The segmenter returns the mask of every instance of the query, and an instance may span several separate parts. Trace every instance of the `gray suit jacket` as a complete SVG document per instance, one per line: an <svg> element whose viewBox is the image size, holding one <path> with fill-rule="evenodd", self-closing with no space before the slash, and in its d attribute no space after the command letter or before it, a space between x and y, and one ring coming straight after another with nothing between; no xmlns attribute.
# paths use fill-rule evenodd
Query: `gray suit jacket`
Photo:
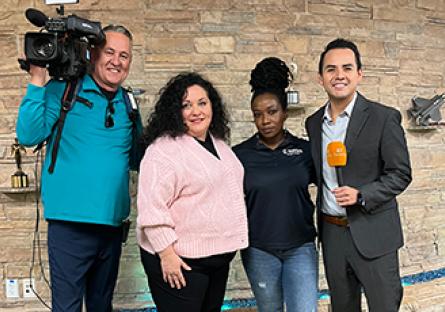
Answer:
<svg viewBox="0 0 445 312"><path fill-rule="evenodd" d="M353 240L360 253L367 258L374 258L395 251L403 245L403 238L396 196L405 190L412 180L410 162L404 132L401 126L401 114L395 109L365 99L362 95L358 94L347 130L345 141L348 156L346 166L342 169L343 173L344 184L359 189L366 203L364 207L357 205L350 206L346 208L348 219ZM325 106L306 119L306 128L311 144L313 158L317 176L318 193L317 198L317 208L321 209L321 195L323 179L322 170L321 131ZM317 223L321 226L321 222Z"/></svg>

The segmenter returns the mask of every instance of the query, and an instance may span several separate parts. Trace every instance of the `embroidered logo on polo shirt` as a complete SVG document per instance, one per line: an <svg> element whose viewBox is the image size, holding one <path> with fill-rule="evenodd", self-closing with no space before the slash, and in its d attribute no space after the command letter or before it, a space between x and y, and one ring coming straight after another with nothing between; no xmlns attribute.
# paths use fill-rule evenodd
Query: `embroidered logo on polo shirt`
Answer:
<svg viewBox="0 0 445 312"><path fill-rule="evenodd" d="M294 148L292 149L283 149L282 152L284 155L289 156L294 156L299 155L303 153L303 150L302 149Z"/></svg>

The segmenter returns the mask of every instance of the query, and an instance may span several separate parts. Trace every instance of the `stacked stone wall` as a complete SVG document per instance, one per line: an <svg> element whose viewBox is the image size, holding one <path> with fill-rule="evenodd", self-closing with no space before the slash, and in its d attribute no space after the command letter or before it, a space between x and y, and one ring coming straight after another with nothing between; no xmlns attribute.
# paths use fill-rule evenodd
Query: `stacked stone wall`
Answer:
<svg viewBox="0 0 445 312"><path fill-rule="evenodd" d="M293 68L295 77L292 87L300 92L301 103L290 111L286 126L293 133L304 137L304 119L326 101L325 92L317 82L318 56L328 42L340 36L355 41L361 51L365 77L358 89L369 98L399 109L402 113L412 162L414 181L399 199L406 244L400 251L400 264L403 275L445 268L445 145L444 128L420 129L411 126L406 112L413 96L429 97L445 91L445 0L439 0L147 0L80 0L80 4L65 6L66 11L89 19L100 20L103 24L120 23L129 27L134 34L133 65L127 84L146 90L140 101L144 118L148 115L157 97L157 93L170 77L181 71L198 71L213 81L222 94L231 114L232 144L237 143L253 134L255 129L249 107L250 99L249 74L254 65L264 57L275 56L282 58ZM18 68L17 58L23 56L23 41L25 32L37 30L24 18L24 10L30 6L40 9L50 16L55 16L55 6L45 6L41 0L3 0L0 9L0 184L2 190L0 194L0 309L28 306L41 306L35 299L5 299L5 279L23 279L29 276L36 214L35 193L12 194L5 190L10 186L10 175L14 173L15 166L10 147L15 136L15 123L21 97L25 94L28 76ZM150 299L132 229L129 244L124 249L115 299L116 305L120 307L136 308L146 306ZM244 298L252 296L238 259L230 274L227 294L228 298ZM43 271L36 265L32 270L38 292L48 301L49 292L43 280L42 271L48 274L46 250L46 225L40 222L40 243L42 251ZM29 148L24 160L24 169L30 176L33 183L36 157ZM320 287L325 288L326 284L321 273ZM131 181L134 186L138 178L134 174Z"/></svg>

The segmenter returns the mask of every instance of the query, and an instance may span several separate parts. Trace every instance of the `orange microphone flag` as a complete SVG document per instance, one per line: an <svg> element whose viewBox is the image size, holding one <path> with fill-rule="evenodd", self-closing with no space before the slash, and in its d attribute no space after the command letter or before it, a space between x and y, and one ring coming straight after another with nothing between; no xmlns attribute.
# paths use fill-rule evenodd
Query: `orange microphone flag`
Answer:
<svg viewBox="0 0 445 312"><path fill-rule="evenodd" d="M341 167L346 166L347 160L347 153L345 145L342 142L338 141L333 141L328 144L327 149L327 161L329 166L334 167Z"/></svg>

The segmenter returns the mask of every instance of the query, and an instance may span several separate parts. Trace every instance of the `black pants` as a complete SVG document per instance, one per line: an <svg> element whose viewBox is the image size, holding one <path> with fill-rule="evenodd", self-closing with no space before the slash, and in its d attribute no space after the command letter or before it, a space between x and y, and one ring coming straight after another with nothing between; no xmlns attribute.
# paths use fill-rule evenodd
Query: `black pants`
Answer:
<svg viewBox="0 0 445 312"><path fill-rule="evenodd" d="M88 312L111 312L114 287L117 279L121 249L122 227L61 221L48 221L48 250L51 280L52 300L52 312L81 312L84 298Z"/></svg>
<svg viewBox="0 0 445 312"><path fill-rule="evenodd" d="M186 287L180 289L172 288L163 279L159 256L150 254L141 248L141 260L146 274L153 299L159 312L220 312L224 297L228 275L230 263L235 254L234 252L225 254L196 259L182 258L192 269L191 271L182 270L187 284Z"/></svg>
<svg viewBox="0 0 445 312"><path fill-rule="evenodd" d="M400 304L402 299L403 291L401 284L397 251L375 258L370 259L362 256L358 251L354 244L349 228L339 226L323 222L322 238L323 256L324 260L326 275L331 297L332 312L361 312L361 289L363 288L367 301L370 312L395 312L399 310Z"/></svg>

